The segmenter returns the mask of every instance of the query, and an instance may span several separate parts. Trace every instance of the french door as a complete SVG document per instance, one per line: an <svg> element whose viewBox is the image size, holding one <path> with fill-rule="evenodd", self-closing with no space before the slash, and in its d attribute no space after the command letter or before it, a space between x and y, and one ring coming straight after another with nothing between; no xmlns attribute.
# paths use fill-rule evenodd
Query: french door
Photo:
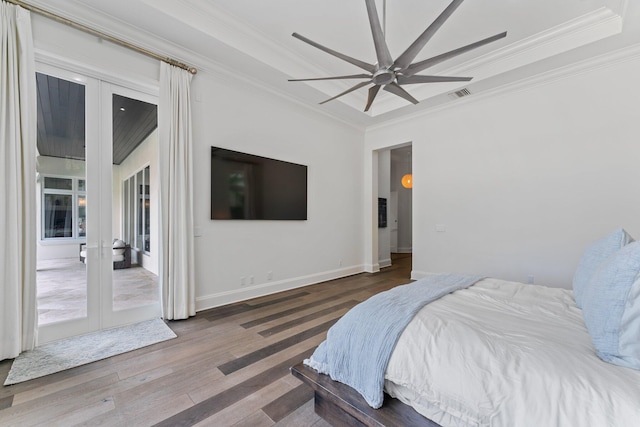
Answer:
<svg viewBox="0 0 640 427"><path fill-rule="evenodd" d="M37 67L38 111L37 171L38 175L38 257L37 278L39 325L38 344L153 318L160 316L160 301L157 276L158 205L157 166L157 96L117 85L101 79L39 63ZM145 240L138 242L138 230Z"/></svg>

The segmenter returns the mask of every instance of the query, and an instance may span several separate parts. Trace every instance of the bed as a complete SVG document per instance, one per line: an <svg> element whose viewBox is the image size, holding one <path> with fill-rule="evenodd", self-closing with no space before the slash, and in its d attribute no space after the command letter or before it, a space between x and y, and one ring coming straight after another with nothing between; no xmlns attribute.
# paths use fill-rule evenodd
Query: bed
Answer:
<svg viewBox="0 0 640 427"><path fill-rule="evenodd" d="M395 343L381 375L384 391L382 404L358 383L335 374L335 370L360 370L361 360L378 357L375 349L366 348L350 362L352 349L343 350L347 355L332 356L339 366L332 371L321 367L325 351L318 351L328 342L338 343L335 347L358 347L366 344L352 344L356 335L368 334L364 341L375 341L384 331L348 332L346 341L336 341L336 333L330 330L327 339L310 359L292 368L292 373L314 388L316 412L333 425L490 426L635 426L640 425L640 259L640 245L629 238L621 238L618 230L608 250L586 250L574 280L574 290L545 287L489 278L480 279L419 306L397 338L384 338ZM607 336L616 333L616 349L612 350ZM432 286L435 277L421 285L419 281L406 286ZM388 311L388 307L376 309L374 304L373 314ZM408 310L401 303L399 311Z"/></svg>

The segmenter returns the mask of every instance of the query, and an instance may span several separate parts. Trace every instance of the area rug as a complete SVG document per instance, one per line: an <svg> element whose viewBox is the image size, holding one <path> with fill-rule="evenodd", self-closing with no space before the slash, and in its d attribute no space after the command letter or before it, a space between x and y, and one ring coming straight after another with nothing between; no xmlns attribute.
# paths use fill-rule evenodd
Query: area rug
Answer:
<svg viewBox="0 0 640 427"><path fill-rule="evenodd" d="M168 327L162 319L153 319L144 322L57 341L40 346L31 351L24 352L15 359L4 385L11 385L86 364L174 338L176 334Z"/></svg>

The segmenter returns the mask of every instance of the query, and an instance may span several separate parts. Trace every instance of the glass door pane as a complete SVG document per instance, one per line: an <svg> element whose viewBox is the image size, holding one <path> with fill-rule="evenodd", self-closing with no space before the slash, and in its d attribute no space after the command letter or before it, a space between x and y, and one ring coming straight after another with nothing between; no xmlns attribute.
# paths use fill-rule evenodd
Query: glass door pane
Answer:
<svg viewBox="0 0 640 427"><path fill-rule="evenodd" d="M157 185L154 179L157 173L154 169L157 163L157 105L139 94L114 87L111 97L113 152L113 172L114 188L122 189L122 193L114 194L113 209L114 222L113 231L115 238L113 250L114 261L113 265L112 308L116 319L148 317L152 313L159 314L159 296L157 270L157 251L150 245L157 226L152 220L158 208L156 199Z"/></svg>
<svg viewBox="0 0 640 427"><path fill-rule="evenodd" d="M88 316L87 263L91 257L87 248L87 213L85 136L86 132L86 88L84 84L44 73L37 73L37 160L37 198L39 202L37 236L37 269L36 278L37 288L38 324L45 328L44 337L48 337L46 327L58 325L60 330L66 329L70 333L86 330Z"/></svg>

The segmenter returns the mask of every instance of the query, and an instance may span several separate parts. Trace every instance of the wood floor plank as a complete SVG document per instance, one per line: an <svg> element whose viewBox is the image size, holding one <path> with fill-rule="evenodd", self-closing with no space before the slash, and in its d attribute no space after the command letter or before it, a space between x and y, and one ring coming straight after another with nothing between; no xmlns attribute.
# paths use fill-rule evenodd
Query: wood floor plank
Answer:
<svg viewBox="0 0 640 427"><path fill-rule="evenodd" d="M194 359L198 360L208 353L212 353L221 355L226 353L226 349L221 346L216 345L215 341L211 339L204 339L197 342L189 342L188 345L176 345L166 349L144 354L139 357L130 360L120 366L118 370L118 375L123 379L147 370L178 363L189 363Z"/></svg>
<svg viewBox="0 0 640 427"><path fill-rule="evenodd" d="M237 314L258 309L276 304L287 302L309 294L306 292L299 292L278 297L274 299L271 295L269 298L264 297L231 305L204 311L202 312L202 316L208 320L213 321L226 318Z"/></svg>
<svg viewBox="0 0 640 427"><path fill-rule="evenodd" d="M75 388L64 391L61 395L56 394L48 396L45 398L36 399L21 405L15 405L0 412L0 425L33 425L43 423L52 418L58 417L66 412L74 411L83 407L86 403L83 397L87 391L93 387L101 388L107 385L116 383L118 380L117 375L112 374L94 380L90 383L82 384Z"/></svg>
<svg viewBox="0 0 640 427"><path fill-rule="evenodd" d="M354 287L350 289L337 289L333 292L324 298L319 299L314 297L309 303L291 308L287 310L283 310L270 315L241 324L242 327L249 328L292 314L297 313L309 308L313 308L326 303L335 301L337 293L342 298L359 292L371 285L367 283L362 285Z"/></svg>
<svg viewBox="0 0 640 427"><path fill-rule="evenodd" d="M261 374L265 371L298 354L302 354L311 353L324 339L324 335L319 335L297 344L286 350L253 364L246 368L225 376L220 372L221 378L211 382L195 387L188 393L192 400L197 403L204 401L214 395L223 393L230 388L255 376ZM290 381L288 375L286 380Z"/></svg>
<svg viewBox="0 0 640 427"><path fill-rule="evenodd" d="M305 316L297 317L290 321L258 332L260 336L267 337L273 335L310 321L341 310L352 307L359 302L355 300L349 300L344 303L328 307L326 309L314 312Z"/></svg>
<svg viewBox="0 0 640 427"><path fill-rule="evenodd" d="M325 333L339 319L333 319L322 324L264 347L258 350L241 357L235 359L219 366L218 369L226 375L230 374L249 365L265 358L291 346L296 343L303 341L318 334Z"/></svg>
<svg viewBox="0 0 640 427"><path fill-rule="evenodd" d="M274 425L274 423L265 413L260 410L258 410L236 423L231 426L234 427L270 427ZM216 427L219 425L217 423Z"/></svg>
<svg viewBox="0 0 640 427"><path fill-rule="evenodd" d="M175 372L171 374L155 380L152 384L146 385L142 385L122 391L114 395L118 409L122 411L135 411L138 406L145 406L154 402L170 398L173 394L182 395L184 394L190 397L191 403L189 406L193 406L193 399L188 395L192 390L203 387L224 377L222 373L214 367L219 363L215 357L207 360L191 364L182 369L174 368Z"/></svg>
<svg viewBox="0 0 640 427"><path fill-rule="evenodd" d="M300 385L286 393L286 394L274 400L262 408L263 412L268 415L270 419L276 422L280 421L308 401L313 398L313 390L305 384L300 384Z"/></svg>
<svg viewBox="0 0 640 427"><path fill-rule="evenodd" d="M13 403L14 396L6 396L8 397L1 398L0 401L0 410L2 410L11 407Z"/></svg>
<svg viewBox="0 0 640 427"><path fill-rule="evenodd" d="M285 381L283 377L271 383L231 405L230 405L219 412L199 423L195 425L200 427L209 426L227 426L235 424L239 422L246 417L247 413L255 412L261 408L267 402L274 398L278 398L290 391L290 385Z"/></svg>
<svg viewBox="0 0 640 427"><path fill-rule="evenodd" d="M315 413L314 405L314 401L310 399L297 409L279 422L275 424L275 427L299 427L303 426L308 427L332 427Z"/></svg>
<svg viewBox="0 0 640 427"><path fill-rule="evenodd" d="M232 387L224 392L209 398L180 413L173 416L157 424L157 427L191 426L213 415L234 403L276 381L280 378L289 374L289 369L292 364L311 355L311 350L298 354L263 372L247 380Z"/></svg>
<svg viewBox="0 0 640 427"><path fill-rule="evenodd" d="M89 422L98 415L109 412L115 409L115 404L112 398L105 398L97 402L91 403L71 411L64 413L57 417L53 418L48 418L45 422L46 425L54 426L57 425L76 425Z"/></svg>
<svg viewBox="0 0 640 427"><path fill-rule="evenodd" d="M145 401L136 406L120 407L116 404L116 409L93 418L87 422L80 424L87 427L95 427L100 426L111 427L134 426L146 426L154 424L190 407L193 403L187 394L176 394L169 396L165 396L160 399Z"/></svg>
<svg viewBox="0 0 640 427"><path fill-rule="evenodd" d="M14 401L14 405L21 405L34 400L41 402L35 404L42 404L43 402L49 404L59 399L67 399L69 395L63 392L66 390L70 393L82 386L90 388L93 390L98 390L96 381L106 376L116 375L119 384L127 384L131 381L123 380L112 370L105 371L101 370L97 370L88 372L84 375L72 378L64 382L56 389L55 384L51 384L24 392L16 395ZM162 369L158 372L148 371L143 375L133 380L137 382L141 383L157 376L167 375L167 370Z"/></svg>
<svg viewBox="0 0 640 427"><path fill-rule="evenodd" d="M291 328L273 335L265 337L261 337L256 331L256 336L261 338L248 341L238 342L231 350L237 359L238 358L275 343L281 340L306 331L326 322L337 320L349 310L344 308L340 310L323 316L305 323L293 326Z"/></svg>

